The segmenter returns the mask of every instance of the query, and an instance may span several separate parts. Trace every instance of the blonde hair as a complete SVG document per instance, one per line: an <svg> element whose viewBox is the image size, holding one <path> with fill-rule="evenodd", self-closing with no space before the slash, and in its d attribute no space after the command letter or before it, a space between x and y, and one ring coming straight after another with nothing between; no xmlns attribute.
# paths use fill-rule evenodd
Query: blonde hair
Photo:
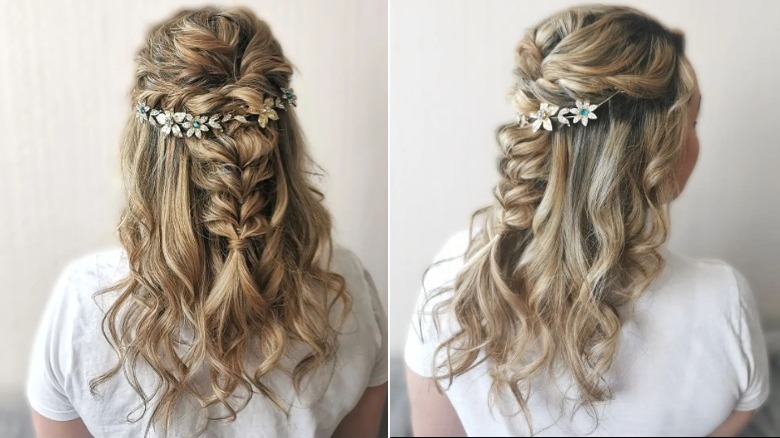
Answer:
<svg viewBox="0 0 780 438"><path fill-rule="evenodd" d="M641 12L625 7L591 6L573 8L554 15L526 33L517 49L517 84L512 97L516 110L528 114L539 109L541 101L570 108L576 99L599 103L618 93L597 110L598 119L584 126L534 132L515 123L500 126L497 137L500 144L499 181L494 190L496 204L474 214L485 219L477 231L474 221L464 264L451 287L441 287L428 298L442 297L432 309L439 318L446 312L454 316L458 329L436 349L445 358L432 364L434 375L450 382L484 362L492 379L491 400L507 389L514 397L533 435L532 421L528 407L532 379L546 372L549 379L562 370L572 377L579 395L577 404L594 414L594 404L612 397L604 376L613 361L621 325L617 308L638 298L665 266L659 250L669 234L667 204L678 190L673 176L681 159L688 105L695 88L695 75L685 57L683 35L667 29ZM434 320L440 330L440 318Z"/></svg>
<svg viewBox="0 0 780 438"><path fill-rule="evenodd" d="M205 410L214 405L223 407L232 421L257 391L286 413L290 407L265 381L270 372L283 368L281 362L293 345L309 354L287 370L298 392L305 377L331 360L337 348L337 321L330 322L332 309L340 307L342 322L351 305L342 276L328 270L331 251L331 221L319 191L307 180L309 162L293 110L278 110L279 119L262 129L255 125L223 124L224 131L211 132L202 139L163 137L158 129L131 116L120 152L128 199L118 231L129 262L129 276L101 293L116 291L118 295L103 319L104 334L118 355L118 364L91 382L92 392L121 371L140 397L144 413L152 408L146 432L157 422L167 435L178 404L189 397ZM267 24L247 9L183 11L151 30L137 57L136 82L131 94L132 102L144 101L153 108L172 109L196 114L243 114L262 107L264 97L281 96L281 87L288 87L293 69ZM148 364L158 381L150 394L135 375L138 363ZM182 327L194 333L188 352L177 353ZM207 366L209 383L204 390L196 388L196 372ZM248 370L244 359L257 356L260 365Z"/></svg>

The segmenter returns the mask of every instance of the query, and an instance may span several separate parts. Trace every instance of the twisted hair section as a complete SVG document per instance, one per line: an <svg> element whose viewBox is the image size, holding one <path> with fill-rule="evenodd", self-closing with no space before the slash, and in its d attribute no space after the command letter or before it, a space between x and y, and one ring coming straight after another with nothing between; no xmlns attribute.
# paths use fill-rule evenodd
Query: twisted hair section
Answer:
<svg viewBox="0 0 780 438"><path fill-rule="evenodd" d="M517 49L516 81L511 99L518 112L531 113L543 102L569 107L577 99L601 102L616 94L599 109L598 119L586 127L536 132L513 123L500 127L497 134L501 154L498 167L500 178L494 189L495 205L476 212L464 264L453 285L432 291L428 301L439 295L433 312L439 317L446 313L453 315L458 327L437 349L446 359L433 364L433 374L450 381L484 363L493 382L492 399L508 390L534 433L528 405L532 381L536 376L568 374L578 395L576 405L595 415L594 405L612 397L606 375L614 359L621 323L617 308L638 299L665 266L659 250L669 235L666 204L673 198L675 169L681 158L687 107L695 87L695 76L683 52L683 36L630 8L600 6L571 8L549 18L525 34Z"/></svg>
<svg viewBox="0 0 780 438"><path fill-rule="evenodd" d="M342 277L329 269L331 249L331 222L320 193L307 177L310 164L293 110L289 108L262 130L255 124L223 123L223 129L203 138L163 136L158 129L133 117L128 123L121 153L128 200L118 229L130 266L129 276L101 293L117 294L103 321L104 334L118 355L117 365L91 381L92 392L121 372L141 398L138 409L127 416L137 422L149 412L147 434L153 425L168 433L181 403L196 403L207 417L198 433L202 434L211 419L234 419L257 392L286 414L290 401L275 392L266 379L278 371L290 377L297 392L316 369L333 364L339 326L352 305ZM153 29L138 56L136 82L131 95L133 102L144 100L153 107L182 110L195 114L257 113L266 97L281 97L281 88L288 87L292 69L267 24L245 9L183 11ZM157 380L151 391L138 378L138 367L150 368ZM293 348L306 353L292 367L282 364Z"/></svg>

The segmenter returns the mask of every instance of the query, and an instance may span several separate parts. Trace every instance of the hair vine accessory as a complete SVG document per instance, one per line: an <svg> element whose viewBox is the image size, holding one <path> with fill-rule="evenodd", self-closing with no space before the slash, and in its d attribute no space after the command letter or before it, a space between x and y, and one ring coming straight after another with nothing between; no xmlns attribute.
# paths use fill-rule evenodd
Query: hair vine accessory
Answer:
<svg viewBox="0 0 780 438"><path fill-rule="evenodd" d="M223 130L221 123L236 121L242 124L256 123L246 117L256 116L259 128L266 128L270 120L279 120L277 109L286 110L291 106L296 106L297 98L292 88L281 88L283 94L281 98L270 97L265 99L260 110L249 110L248 114L240 115L227 114L195 115L185 112L175 112L171 110L153 109L149 107L144 99L136 104L136 118L148 122L153 126L158 127L164 136L173 135L180 138L194 136L202 139L203 133L213 130Z"/></svg>
<svg viewBox="0 0 780 438"><path fill-rule="evenodd" d="M568 108L563 108L546 102L542 102L538 110L527 115L521 112L517 112L517 121L520 127L525 127L530 124L534 132L538 131L541 126L548 131L553 131L552 118L562 125L570 126L573 124L581 123L583 126L587 126L588 120L597 119L594 111L609 100L619 92L615 92L605 100L598 104L592 104L588 101L575 100L576 107ZM528 120L533 118L533 123Z"/></svg>

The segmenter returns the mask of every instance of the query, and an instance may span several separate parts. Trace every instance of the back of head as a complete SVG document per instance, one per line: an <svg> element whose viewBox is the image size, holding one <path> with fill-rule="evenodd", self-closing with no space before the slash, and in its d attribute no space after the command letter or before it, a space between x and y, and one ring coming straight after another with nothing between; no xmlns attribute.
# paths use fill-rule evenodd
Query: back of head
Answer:
<svg viewBox="0 0 780 438"><path fill-rule="evenodd" d="M659 250L668 235L667 205L677 190L675 171L682 155L688 102L695 90L695 76L683 53L683 37L640 12L624 7L590 6L573 8L554 15L527 32L518 45L513 103L519 113L536 115L542 106L574 107L575 101L601 103L588 126L564 121L555 129L531 129L518 123L502 126L497 133L502 155L499 164L500 181L495 188L496 205L477 213L484 213L484 225L473 235L464 267L456 279L453 297L442 305L453 310L462 329L440 346L452 362L435 365L440 373L451 377L463 374L481 362L478 354L484 353L496 391L510 390L528 420L527 399L532 378L559 365L572 377L585 408L611 397L603 377L613 360L620 328L617 307L639 297L664 266Z"/></svg>
<svg viewBox="0 0 780 438"><path fill-rule="evenodd" d="M289 87L292 68L268 26L246 9L183 11L153 29L137 58L136 82L131 94L138 111L128 124L122 148L122 164L128 200L118 231L130 264L130 276L110 289L120 293L104 319L104 331L120 357L116 366L92 382L93 391L121 370L139 395L144 409L155 396L149 426L157 422L167 431L178 403L189 397L204 407L217 405L227 411L232 419L257 391L285 411L289 406L264 382L268 374L277 369L292 344L301 345L308 354L289 371L297 388L305 376L331 359L336 349L336 331L329 318L334 303L346 312L350 304L342 277L328 270L331 244L330 218L322 203L322 196L307 179L308 160L292 106L296 99ZM152 393L140 386L134 370L137 361L147 364L157 375L159 384ZM183 328L192 330L191 344L183 354L177 348ZM210 368L205 386L194 377L202 365ZM250 357L259 365L249 368L245 365Z"/></svg>

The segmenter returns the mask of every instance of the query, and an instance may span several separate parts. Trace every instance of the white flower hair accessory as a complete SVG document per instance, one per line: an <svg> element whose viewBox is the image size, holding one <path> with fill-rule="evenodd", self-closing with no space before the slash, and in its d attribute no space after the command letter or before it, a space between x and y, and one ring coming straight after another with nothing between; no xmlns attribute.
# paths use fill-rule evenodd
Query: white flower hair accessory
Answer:
<svg viewBox="0 0 780 438"><path fill-rule="evenodd" d="M258 114L258 123L262 129L267 126L269 120L278 120L278 115L275 108L284 109L284 105L281 103L279 99L267 98L264 102L263 106Z"/></svg>
<svg viewBox="0 0 780 438"><path fill-rule="evenodd" d="M171 110L153 109L143 100L137 102L135 117L144 122L148 122L153 126L158 127L164 136L172 135L179 138L194 136L201 139L206 132L217 130L223 130L221 123L233 121L243 124L257 123L260 128L266 128L270 120L280 120L276 109L288 110L290 106L296 106L297 98L292 88L282 88L282 97L269 97L264 99L262 107L259 111L250 110L247 114L240 115L226 114L195 115L184 111L178 112Z"/></svg>
<svg viewBox="0 0 780 438"><path fill-rule="evenodd" d="M520 127L526 127L530 123L534 133L543 127L546 131L553 131L552 119L556 120L562 126L570 126L573 124L581 123L583 126L587 126L589 120L598 119L594 111L613 97L618 92L615 92L605 100L598 104L592 104L588 101L575 100L575 107L567 108L563 108L546 102L542 102L538 110L527 115L521 112L517 112L517 122ZM528 121L533 118L533 122Z"/></svg>
<svg viewBox="0 0 780 438"><path fill-rule="evenodd" d="M588 120L597 118L593 112L598 108L598 105L591 105L589 101L584 102L577 100L576 103L576 108L572 108L572 113L574 113L573 123L575 124L581 122L583 126L587 126Z"/></svg>
<svg viewBox="0 0 780 438"><path fill-rule="evenodd" d="M284 99L289 104L295 107L297 106L297 97L294 93L294 90L291 88L281 88L281 90L283 94L282 99Z"/></svg>
<svg viewBox="0 0 780 438"><path fill-rule="evenodd" d="M549 118L554 115L559 110L558 106L544 102L542 102L538 111L529 115L529 117L536 120L532 124L533 131L536 132L542 125L545 130L552 131L552 124Z"/></svg>

